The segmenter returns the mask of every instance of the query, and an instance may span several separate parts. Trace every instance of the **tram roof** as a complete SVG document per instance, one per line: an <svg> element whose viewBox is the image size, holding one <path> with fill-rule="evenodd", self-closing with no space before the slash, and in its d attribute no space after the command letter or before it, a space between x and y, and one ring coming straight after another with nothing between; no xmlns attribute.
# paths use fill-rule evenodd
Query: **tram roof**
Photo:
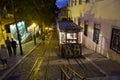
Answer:
<svg viewBox="0 0 120 80"><path fill-rule="evenodd" d="M59 30L62 31L70 31L75 32L73 31L78 32L79 32L83 29L81 28L83 27L79 26L71 21L61 21L57 24L59 25Z"/></svg>

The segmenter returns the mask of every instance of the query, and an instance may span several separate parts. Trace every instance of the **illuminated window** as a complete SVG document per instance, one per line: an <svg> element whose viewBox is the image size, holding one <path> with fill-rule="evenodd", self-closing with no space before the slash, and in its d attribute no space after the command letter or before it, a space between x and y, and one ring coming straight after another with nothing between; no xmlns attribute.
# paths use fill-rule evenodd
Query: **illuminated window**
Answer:
<svg viewBox="0 0 120 80"><path fill-rule="evenodd" d="M112 32L111 41L110 48L115 51L119 53L120 53L120 29L118 29L112 28Z"/></svg>

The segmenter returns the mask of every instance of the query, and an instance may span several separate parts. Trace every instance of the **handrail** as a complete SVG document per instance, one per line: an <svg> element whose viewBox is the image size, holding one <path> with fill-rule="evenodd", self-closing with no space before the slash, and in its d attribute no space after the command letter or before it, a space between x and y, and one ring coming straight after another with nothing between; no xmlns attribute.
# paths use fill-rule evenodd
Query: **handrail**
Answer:
<svg viewBox="0 0 120 80"><path fill-rule="evenodd" d="M64 66L72 72L79 78L83 80L87 79L86 78L82 76L72 69L64 64Z"/></svg>
<svg viewBox="0 0 120 80"><path fill-rule="evenodd" d="M61 70L68 80L72 80L72 79L67 72L66 72L64 68L65 68L70 71L73 73L71 74L73 74L77 77L82 80L83 80L87 79L83 76L82 76L71 68L64 64L63 63L63 67L59 65L59 66Z"/></svg>

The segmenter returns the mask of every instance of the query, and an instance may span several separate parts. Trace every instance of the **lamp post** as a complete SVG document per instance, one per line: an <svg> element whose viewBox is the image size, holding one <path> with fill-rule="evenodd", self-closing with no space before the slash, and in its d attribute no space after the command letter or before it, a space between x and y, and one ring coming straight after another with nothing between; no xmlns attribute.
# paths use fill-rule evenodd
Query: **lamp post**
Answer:
<svg viewBox="0 0 120 80"><path fill-rule="evenodd" d="M34 41L35 46L36 44L36 31L35 33L36 24L34 22L32 25L34 29L33 37Z"/></svg>
<svg viewBox="0 0 120 80"><path fill-rule="evenodd" d="M36 46L36 38L35 27L34 28L34 43Z"/></svg>
<svg viewBox="0 0 120 80"><path fill-rule="evenodd" d="M13 11L15 23L17 32L18 39L19 43L20 51L20 55L23 55L23 52L21 44L21 37L19 33L19 30L17 24L17 18L15 13L13 0L11 0Z"/></svg>

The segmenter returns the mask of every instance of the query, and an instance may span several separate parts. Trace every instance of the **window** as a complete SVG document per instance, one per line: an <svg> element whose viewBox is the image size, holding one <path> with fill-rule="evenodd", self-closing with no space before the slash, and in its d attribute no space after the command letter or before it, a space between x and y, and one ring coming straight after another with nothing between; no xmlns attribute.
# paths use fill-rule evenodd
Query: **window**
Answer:
<svg viewBox="0 0 120 80"><path fill-rule="evenodd" d="M71 6L70 2L71 4L71 0L68 0L68 4L69 8Z"/></svg>
<svg viewBox="0 0 120 80"><path fill-rule="evenodd" d="M99 43L99 39L100 29L101 25L99 24L94 24L94 31L93 36L93 40L97 45Z"/></svg>
<svg viewBox="0 0 120 80"><path fill-rule="evenodd" d="M82 18L78 17L78 24L80 27L81 23L81 19Z"/></svg>
<svg viewBox="0 0 120 80"><path fill-rule="evenodd" d="M120 55L120 29L112 28L112 32L111 41L110 48L115 51L119 53Z"/></svg>
<svg viewBox="0 0 120 80"><path fill-rule="evenodd" d="M88 21L86 19L84 22L84 35L87 36L88 32Z"/></svg>
<svg viewBox="0 0 120 80"><path fill-rule="evenodd" d="M82 0L79 0L79 4L82 4Z"/></svg>
<svg viewBox="0 0 120 80"><path fill-rule="evenodd" d="M75 0L75 5L77 5L77 0Z"/></svg>
<svg viewBox="0 0 120 80"><path fill-rule="evenodd" d="M88 3L91 1L89 0L84 1L87 3Z"/></svg>
<svg viewBox="0 0 120 80"><path fill-rule="evenodd" d="M74 17L74 21L76 24L76 17Z"/></svg>
<svg viewBox="0 0 120 80"><path fill-rule="evenodd" d="M73 4L71 5L77 5L77 0L72 0L72 2Z"/></svg>
<svg viewBox="0 0 120 80"><path fill-rule="evenodd" d="M73 0L71 0L71 6L73 6Z"/></svg>

